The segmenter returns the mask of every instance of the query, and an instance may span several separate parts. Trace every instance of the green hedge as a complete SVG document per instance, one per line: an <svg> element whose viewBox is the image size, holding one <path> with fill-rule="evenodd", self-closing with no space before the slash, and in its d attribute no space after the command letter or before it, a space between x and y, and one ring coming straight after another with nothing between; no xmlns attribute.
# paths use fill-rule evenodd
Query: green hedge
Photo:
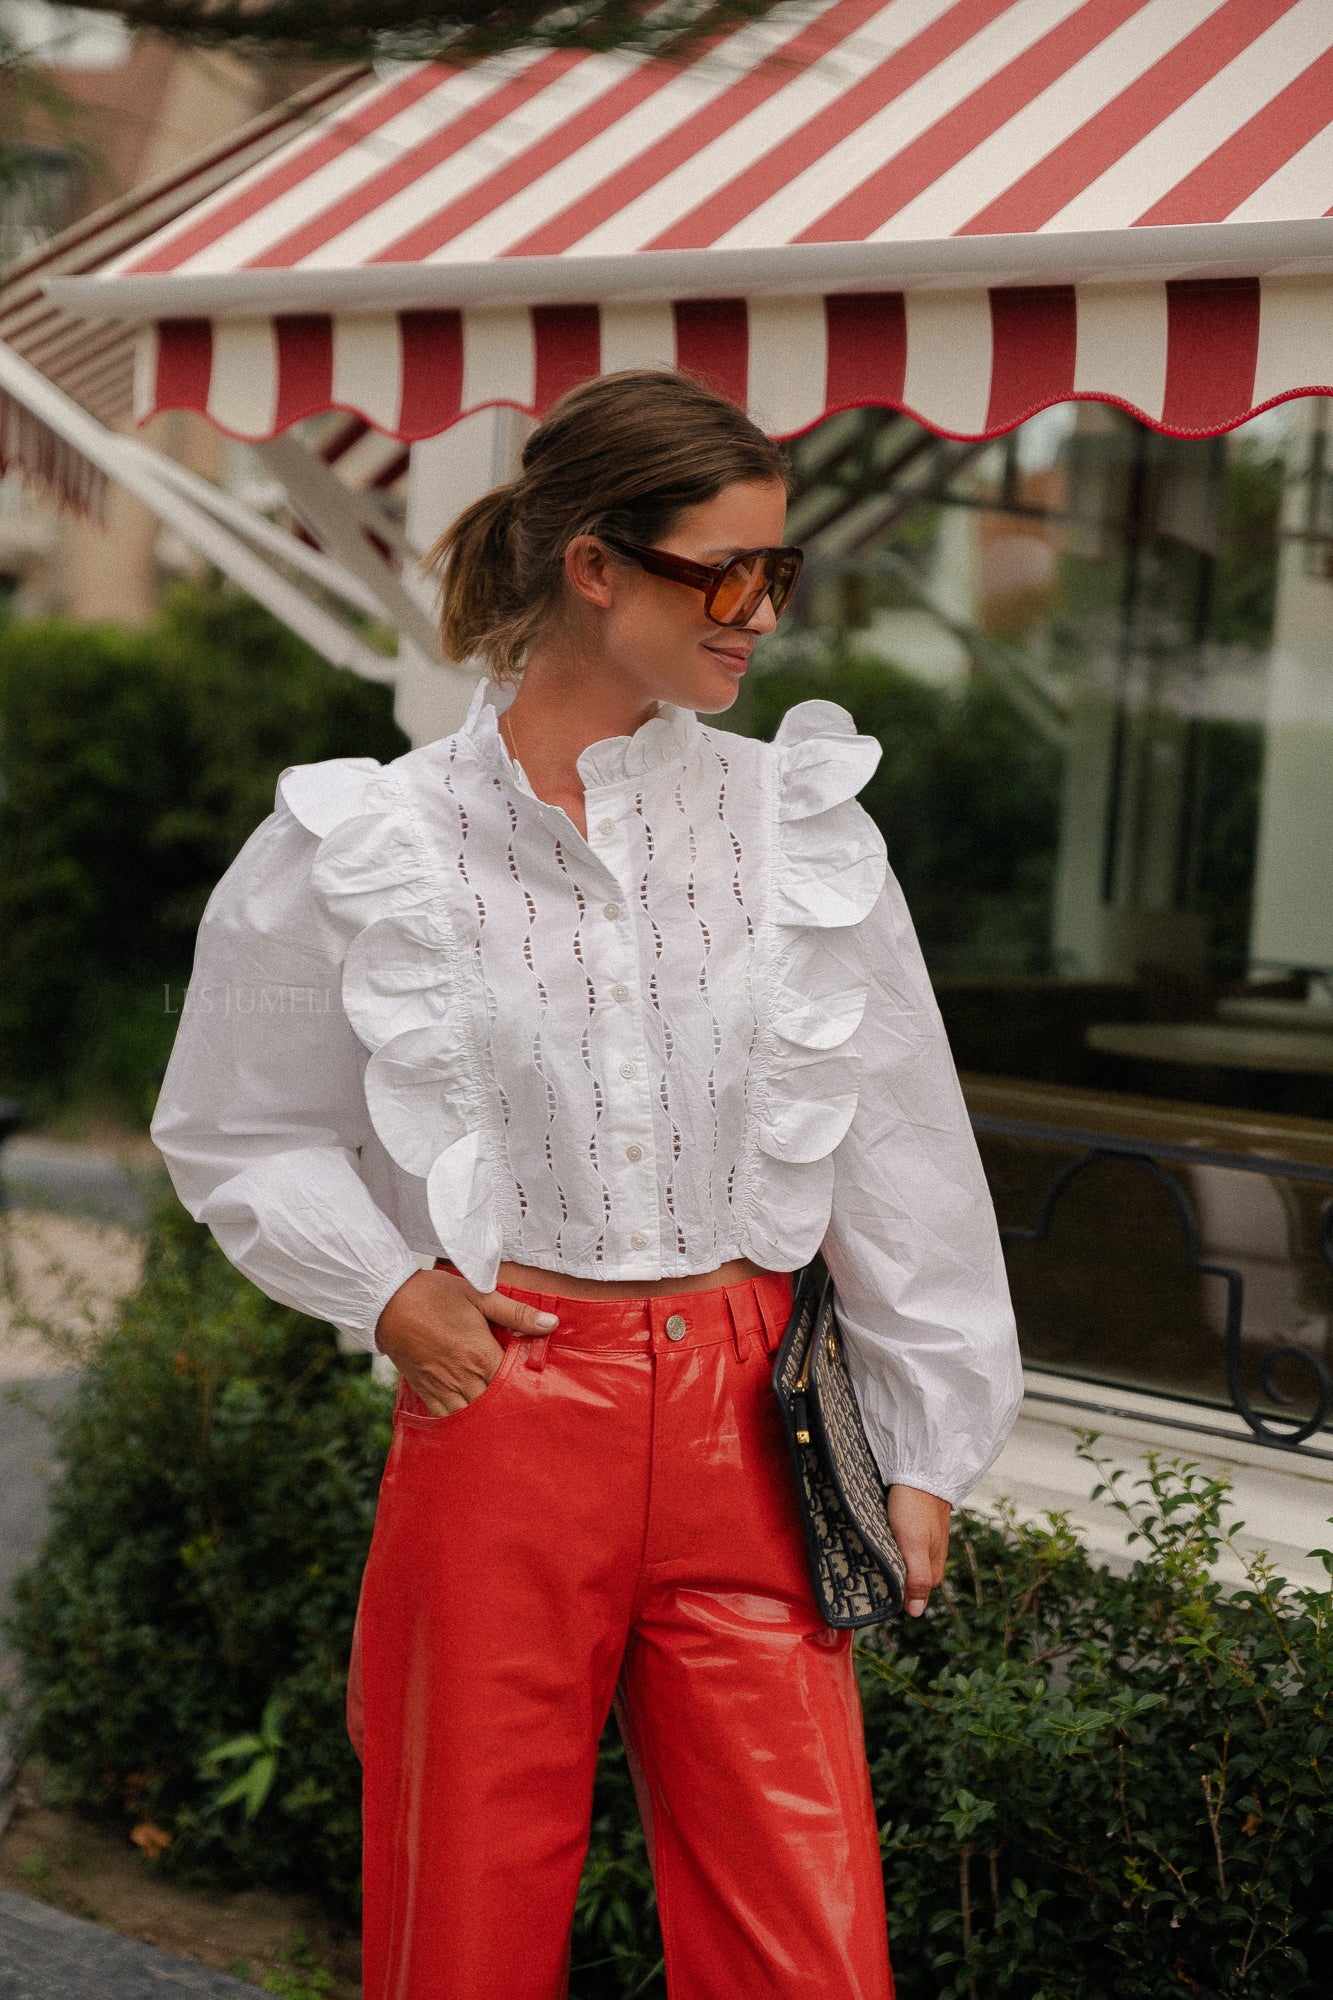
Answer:
<svg viewBox="0 0 1333 2000"><path fill-rule="evenodd" d="M1249 1586L1225 1596L1208 1569L1224 1543L1227 1488L1190 1464L1151 1459L1141 1476L1103 1464L1094 1491L1119 1510L1142 1552L1126 1577L1094 1565L1058 1516L1043 1526L959 1520L944 1601L919 1633L893 1634L883 1653L863 1655L867 1724L903 1999L1156 2000L1187 1993L1250 1999L1326 1995L1333 1980L1333 1602L1327 1590L1290 1591L1261 1564L1251 1564Z"/></svg>
<svg viewBox="0 0 1333 2000"><path fill-rule="evenodd" d="M1333 1981L1333 1606L1327 1591L1284 1592L1264 1570L1227 1596L1209 1578L1226 1492L1187 1467L1156 1466L1134 1490L1132 1473L1110 1476L1108 1503L1137 1513L1142 1557L1125 1577L1095 1565L1059 1519L1043 1527L959 1516L946 1588L925 1618L860 1651L867 1734L883 1835L891 1927L901 2000L1149 2000L1191 1994L1265 2000L1327 1994ZM25 1731L69 1802L128 1828L148 1820L172 1837L156 1866L194 1880L304 1885L349 1912L358 1897L358 1769L343 1732L344 1675L355 1597L390 1430L390 1400L360 1357L339 1357L328 1329L263 1300L169 1197L153 1219L145 1278L55 1426L63 1462L47 1544L16 1587L10 1634L22 1658ZM604 1742L573 1957L578 2000L661 1994L660 1956L643 1840L614 1732Z"/></svg>
<svg viewBox="0 0 1333 2000"><path fill-rule="evenodd" d="M72 1107L110 1109L146 1125L170 1048L199 918L212 887L250 832L272 808L275 779L283 766L347 753L391 758L407 746L392 718L392 689L329 666L245 596L223 585L188 584L169 591L156 621L142 631L44 618L0 624L0 935L5 941L5 979L0 985L0 1087L42 1118Z"/></svg>

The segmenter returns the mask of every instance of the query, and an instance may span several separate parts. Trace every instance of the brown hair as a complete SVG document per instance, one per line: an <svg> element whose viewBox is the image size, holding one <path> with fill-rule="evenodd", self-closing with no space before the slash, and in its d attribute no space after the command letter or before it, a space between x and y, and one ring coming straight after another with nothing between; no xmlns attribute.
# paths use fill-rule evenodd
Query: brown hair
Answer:
<svg viewBox="0 0 1333 2000"><path fill-rule="evenodd" d="M791 483L783 453L739 408L683 372L664 370L626 370L593 379L565 393L530 436L523 450L519 478L488 493L458 516L424 560L441 582L441 637L446 658L482 657L496 680L517 677L535 637L563 599L565 549L579 534L602 533L649 545L670 532L684 510L712 499L731 483Z"/></svg>

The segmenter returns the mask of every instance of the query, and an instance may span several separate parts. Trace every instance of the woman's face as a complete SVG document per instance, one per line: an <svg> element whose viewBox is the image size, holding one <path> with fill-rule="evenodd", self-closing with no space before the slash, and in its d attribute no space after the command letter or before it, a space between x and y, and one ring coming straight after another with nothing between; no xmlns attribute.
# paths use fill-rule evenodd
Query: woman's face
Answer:
<svg viewBox="0 0 1333 2000"><path fill-rule="evenodd" d="M775 629L776 619L767 596L743 627L723 627L704 615L704 591L644 572L633 560L608 554L593 537L582 537L570 547L566 568L570 583L586 604L596 609L595 626L607 669L646 701L663 700L707 714L728 709L735 701L756 640ZM787 497L781 482L731 484L711 500L686 510L670 533L658 537L651 546L711 567L745 550L783 545Z"/></svg>

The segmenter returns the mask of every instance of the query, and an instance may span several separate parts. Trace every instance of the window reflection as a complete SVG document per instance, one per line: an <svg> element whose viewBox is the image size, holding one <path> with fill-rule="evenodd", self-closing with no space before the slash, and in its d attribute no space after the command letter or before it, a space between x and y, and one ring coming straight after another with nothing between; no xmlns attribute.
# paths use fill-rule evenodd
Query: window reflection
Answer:
<svg viewBox="0 0 1333 2000"><path fill-rule="evenodd" d="M768 735L789 703L820 692L845 704L886 751L863 801L880 823L911 904L974 1113L997 1126L980 1137L1003 1223L1030 1227L1052 1177L1078 1150L1048 1136L1056 1128L1298 1165L1314 1179L1174 1163L1203 1258L1241 1274L1244 1364L1257 1407L1281 1409L1282 1366L1261 1383L1257 1364L1284 1340L1322 1356L1333 1317L1333 985L1333 899L1327 887L1333 839L1333 459L1325 398L1290 401L1219 439L1167 439L1106 403L1066 403L991 443L939 439L893 411L854 411L829 420L792 447L799 480L788 536L809 551L797 599L734 720ZM1112 1160L1078 1177L1042 1245L1009 1246L1026 1357L1040 1367L1225 1403L1223 1286L1193 1268L1173 1198L1135 1166Z"/></svg>

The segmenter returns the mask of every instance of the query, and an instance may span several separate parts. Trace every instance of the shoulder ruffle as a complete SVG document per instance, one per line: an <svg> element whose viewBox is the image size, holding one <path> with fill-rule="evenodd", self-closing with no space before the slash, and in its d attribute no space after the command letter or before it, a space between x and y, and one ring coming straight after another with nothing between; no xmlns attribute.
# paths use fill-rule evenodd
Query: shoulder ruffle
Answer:
<svg viewBox="0 0 1333 2000"><path fill-rule="evenodd" d="M813 699L789 709L774 738L775 823L767 965L766 1024L751 1073L757 1145L766 1157L761 1186L755 1190L749 1234L751 1255L769 1268L789 1268L815 1254L827 1228L833 1189L833 1153L852 1122L859 1088L860 1057L850 1045L864 1013L869 985L861 927L882 891L888 866L884 838L854 796L873 775L883 751L876 739L858 734L851 714L835 703Z"/></svg>
<svg viewBox="0 0 1333 2000"><path fill-rule="evenodd" d="M369 786L384 769L378 760L368 757L345 757L283 768L276 785L275 804L282 802L309 832L322 837L343 819L359 810Z"/></svg>
<svg viewBox="0 0 1333 2000"><path fill-rule="evenodd" d="M414 828L399 773L368 758L343 758L287 769L279 779L279 796L320 842L310 868L312 885L324 909L349 938L342 973L343 1008L357 1037L370 1052L363 1079L368 1112L378 1138L399 1169L424 1179L431 1223L451 1259L480 1292L494 1289L503 1243L487 1145L485 1103L456 979L457 956L442 887Z"/></svg>

